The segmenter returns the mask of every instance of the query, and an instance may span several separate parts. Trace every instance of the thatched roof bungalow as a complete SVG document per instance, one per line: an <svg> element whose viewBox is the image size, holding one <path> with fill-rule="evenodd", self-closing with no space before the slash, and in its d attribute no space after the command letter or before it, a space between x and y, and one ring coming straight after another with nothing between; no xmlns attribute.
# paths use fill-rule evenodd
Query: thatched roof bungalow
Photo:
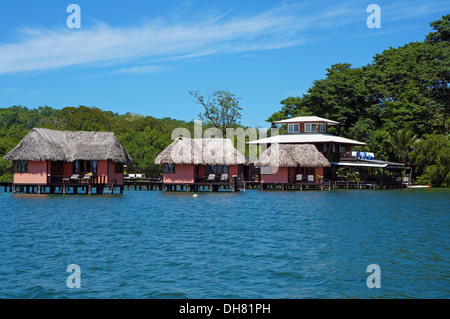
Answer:
<svg viewBox="0 0 450 319"><path fill-rule="evenodd" d="M23 138L15 148L3 157L14 162L14 184L43 184L60 183L75 175L82 177L89 173L93 176L102 176L104 182L111 182L115 180L117 185L123 184L123 165L132 160L125 149L119 142L114 133L108 132L61 131L39 128L34 128Z"/></svg>
<svg viewBox="0 0 450 319"><path fill-rule="evenodd" d="M242 172L240 167L246 163L245 156L236 149L230 139L214 138L195 139L183 137L178 137L156 157L154 163L163 165L163 183L168 184L188 184L206 180L210 174L214 174L215 178L214 182L221 181L229 181L234 175L239 177Z"/></svg>
<svg viewBox="0 0 450 319"><path fill-rule="evenodd" d="M261 175L260 179L261 183L283 183L306 182L318 182L323 175L323 167L330 167L330 164L323 154L319 152L315 146L310 144L274 144L264 151L258 158L255 163L255 167L261 167Z"/></svg>

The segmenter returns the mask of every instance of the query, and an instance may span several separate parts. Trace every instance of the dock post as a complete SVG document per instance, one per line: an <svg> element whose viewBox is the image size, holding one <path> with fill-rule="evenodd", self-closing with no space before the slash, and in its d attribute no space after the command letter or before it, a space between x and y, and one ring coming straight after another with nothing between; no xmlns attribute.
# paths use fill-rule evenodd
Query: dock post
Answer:
<svg viewBox="0 0 450 319"><path fill-rule="evenodd" d="M92 185L89 185L87 188L87 194L92 194Z"/></svg>
<svg viewBox="0 0 450 319"><path fill-rule="evenodd" d="M238 191L237 180L237 176L234 176L233 178L233 182L232 191L234 192ZM245 181L244 183L244 192L245 190Z"/></svg>
<svg viewBox="0 0 450 319"><path fill-rule="evenodd" d="M66 194L67 188L66 190L66 185L63 185L62 188L62 194Z"/></svg>
<svg viewBox="0 0 450 319"><path fill-rule="evenodd" d="M123 194L124 190L124 186L122 186L124 185L120 186L120 194ZM147 190L148 190L148 189L147 188Z"/></svg>

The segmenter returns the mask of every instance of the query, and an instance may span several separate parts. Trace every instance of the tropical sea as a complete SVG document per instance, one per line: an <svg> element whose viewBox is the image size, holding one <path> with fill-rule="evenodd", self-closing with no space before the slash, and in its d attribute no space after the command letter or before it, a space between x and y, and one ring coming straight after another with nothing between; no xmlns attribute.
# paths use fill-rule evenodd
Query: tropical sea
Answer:
<svg viewBox="0 0 450 319"><path fill-rule="evenodd" d="M193 198L192 193L173 193L157 191L129 191L115 195L16 195L0 192L0 298L245 298L295 299L300 298L450 298L450 231L450 189L391 189L386 190L276 191L249 190L238 192L199 192L199 198ZM380 266L380 288L368 288L367 279L372 273L366 270L371 263ZM68 277L73 274L66 269L71 264L79 265L80 288L68 288Z"/></svg>

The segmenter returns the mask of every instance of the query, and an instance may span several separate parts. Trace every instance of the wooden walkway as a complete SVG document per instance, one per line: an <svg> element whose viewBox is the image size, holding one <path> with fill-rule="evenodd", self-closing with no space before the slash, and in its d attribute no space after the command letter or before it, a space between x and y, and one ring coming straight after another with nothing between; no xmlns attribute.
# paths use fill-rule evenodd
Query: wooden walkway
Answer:
<svg viewBox="0 0 450 319"><path fill-rule="evenodd" d="M120 185L116 185L112 183L92 184L94 183L54 183L47 185L25 184L14 184L11 182L0 182L0 187L3 186L5 192L11 192L15 194L19 193L32 194L80 194L84 193L89 194L103 194L106 190L111 194L113 194L117 188L121 194L123 193L124 187Z"/></svg>
<svg viewBox="0 0 450 319"><path fill-rule="evenodd" d="M53 194L64 194L68 193L77 194L102 194L105 192L112 194L117 190L121 193L125 190L154 190L167 192L180 191L189 192L206 191L215 192L221 190L236 192L240 190L252 189L271 190L311 190L315 189L326 190L330 190L339 188L346 189L381 189L402 188L406 186L401 183L395 182L386 182L364 181L360 182L346 181L325 181L321 183L266 183L262 184L256 181L245 181L233 183L215 183L201 182L195 183L163 184L162 181L154 180L145 180L141 181L137 180L125 180L123 185L106 184L72 183L57 183L49 185L15 185L11 182L0 182L0 187L4 187L4 192L20 193Z"/></svg>

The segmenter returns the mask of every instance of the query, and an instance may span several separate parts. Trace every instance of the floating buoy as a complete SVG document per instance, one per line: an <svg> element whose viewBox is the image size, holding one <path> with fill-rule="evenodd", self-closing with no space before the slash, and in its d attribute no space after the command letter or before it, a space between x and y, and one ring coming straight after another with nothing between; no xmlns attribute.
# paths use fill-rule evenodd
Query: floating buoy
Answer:
<svg viewBox="0 0 450 319"><path fill-rule="evenodd" d="M198 198L198 196L199 195L195 194L194 193L193 198Z"/></svg>

